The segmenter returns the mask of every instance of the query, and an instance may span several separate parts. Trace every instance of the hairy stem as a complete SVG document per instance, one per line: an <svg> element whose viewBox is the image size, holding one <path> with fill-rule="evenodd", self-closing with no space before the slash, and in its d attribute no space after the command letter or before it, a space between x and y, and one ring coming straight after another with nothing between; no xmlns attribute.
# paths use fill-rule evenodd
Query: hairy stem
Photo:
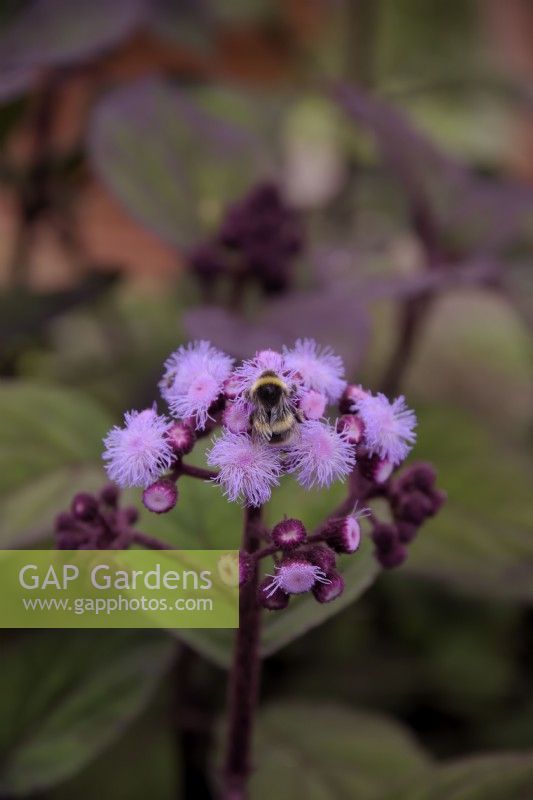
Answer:
<svg viewBox="0 0 533 800"><path fill-rule="evenodd" d="M257 597L258 585L258 566L256 560L252 575L248 582L241 588L239 628L237 632L229 689L229 715L227 741L223 775L224 785L222 796L223 800L245 800L247 796L247 784L251 769L251 750L253 726L259 682L260 668L259 642L260 634L260 608ZM242 549L249 554L255 554L260 547L261 539L261 508L245 508Z"/></svg>

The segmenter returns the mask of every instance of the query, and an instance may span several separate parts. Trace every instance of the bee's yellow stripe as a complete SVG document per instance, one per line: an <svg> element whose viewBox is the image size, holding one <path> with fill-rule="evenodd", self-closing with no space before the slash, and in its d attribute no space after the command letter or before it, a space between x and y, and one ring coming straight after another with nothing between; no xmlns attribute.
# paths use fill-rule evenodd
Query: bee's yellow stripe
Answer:
<svg viewBox="0 0 533 800"><path fill-rule="evenodd" d="M286 385L282 379L275 375L265 375L267 376L262 376L256 380L251 388L251 391L254 392L262 386L272 384L277 386L284 390L288 389Z"/></svg>
<svg viewBox="0 0 533 800"><path fill-rule="evenodd" d="M290 430L295 424L294 416L290 415L281 420L280 420L270 425L271 431L275 434L280 434Z"/></svg>

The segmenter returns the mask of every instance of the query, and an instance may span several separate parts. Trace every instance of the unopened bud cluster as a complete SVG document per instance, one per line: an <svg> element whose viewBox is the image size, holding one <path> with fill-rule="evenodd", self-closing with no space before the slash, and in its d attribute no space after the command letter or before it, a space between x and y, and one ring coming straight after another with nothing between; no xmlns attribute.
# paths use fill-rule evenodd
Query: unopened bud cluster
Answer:
<svg viewBox="0 0 533 800"><path fill-rule="evenodd" d="M132 542L132 527L138 520L138 511L132 507L119 507L120 491L115 485L111 484L104 487L99 494L80 493L74 496L69 511L62 512L57 516L54 527L56 547L60 549L77 550L127 549Z"/></svg>
<svg viewBox="0 0 533 800"><path fill-rule="evenodd" d="M303 248L303 234L300 220L296 212L287 205L278 186L270 183L261 183L256 186L240 201L229 207L223 218L218 231L211 239L198 245L190 254L189 261L192 270L209 298L222 282L229 282L239 289L247 283L257 285L264 294L280 293L288 289L292 279L294 263Z"/></svg>

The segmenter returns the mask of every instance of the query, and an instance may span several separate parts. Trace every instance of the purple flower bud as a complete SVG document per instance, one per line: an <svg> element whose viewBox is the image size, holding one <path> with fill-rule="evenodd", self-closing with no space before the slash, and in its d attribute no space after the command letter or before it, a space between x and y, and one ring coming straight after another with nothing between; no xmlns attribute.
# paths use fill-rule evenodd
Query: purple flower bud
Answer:
<svg viewBox="0 0 533 800"><path fill-rule="evenodd" d="M352 554L358 549L361 538L361 532L359 522L357 516L350 515L341 518L330 520L324 532L325 538L329 546L338 553Z"/></svg>
<svg viewBox="0 0 533 800"><path fill-rule="evenodd" d="M55 521L55 525L54 525L56 532L69 532L75 528L75 519L70 513L66 512L62 512L57 515Z"/></svg>
<svg viewBox="0 0 533 800"><path fill-rule="evenodd" d="M436 472L432 465L427 463L419 463L413 465L405 470L403 472L396 482L394 488L395 492L401 493L404 492L409 492L416 489L428 494L433 490L436 480Z"/></svg>
<svg viewBox="0 0 533 800"><path fill-rule="evenodd" d="M368 393L359 385L348 385L344 391L339 402L339 410L341 414L348 414L353 412L355 403L364 397Z"/></svg>
<svg viewBox="0 0 533 800"><path fill-rule="evenodd" d="M413 523L420 526L427 518L433 514L433 501L431 497L417 490L408 494L402 495L394 505L394 509L395 517Z"/></svg>
<svg viewBox="0 0 533 800"><path fill-rule="evenodd" d="M364 425L360 417L352 414L345 414L337 420L337 430L342 433L343 433L347 441L352 444L357 444L361 441L364 431Z"/></svg>
<svg viewBox="0 0 533 800"><path fill-rule="evenodd" d="M273 529L271 534L272 540L281 550L291 550L304 542L306 538L307 534L305 527L302 522L296 519L285 519L276 525Z"/></svg>
<svg viewBox="0 0 533 800"><path fill-rule="evenodd" d="M139 518L139 514L138 510L134 507L130 506L123 509L124 518L129 525L133 525L137 522Z"/></svg>
<svg viewBox="0 0 533 800"><path fill-rule="evenodd" d="M395 548L398 543L398 532L396 526L386 523L379 523L376 524L372 533L372 539L378 551L383 552L388 552Z"/></svg>
<svg viewBox="0 0 533 800"><path fill-rule="evenodd" d="M149 511L160 514L169 512L176 504L178 496L178 491L174 482L167 479L160 479L145 489L142 497L143 503Z"/></svg>
<svg viewBox="0 0 533 800"><path fill-rule="evenodd" d="M194 431L190 425L183 421L177 421L170 426L167 432L167 438L174 452L180 456L185 455L191 452L196 442L196 436Z"/></svg>
<svg viewBox="0 0 533 800"><path fill-rule="evenodd" d="M330 583L318 583L313 587L312 591L315 598L318 602L323 603L331 602L341 595L345 587L345 582L343 578L339 573L332 572L325 575L329 582Z"/></svg>
<svg viewBox="0 0 533 800"><path fill-rule="evenodd" d="M375 555L377 560L384 569L391 569L399 566L407 559L407 549L399 543L391 549L386 551L377 550Z"/></svg>
<svg viewBox="0 0 533 800"><path fill-rule="evenodd" d="M376 455L370 455L366 452L359 454L358 462L360 471L363 476L374 483L381 484L385 483L393 472L394 466L389 460L383 459Z"/></svg>
<svg viewBox="0 0 533 800"><path fill-rule="evenodd" d="M205 243L198 246L190 253L189 262L192 269L200 279L210 281L225 271L225 266L223 258L217 247L211 243Z"/></svg>
<svg viewBox="0 0 533 800"><path fill-rule="evenodd" d="M110 483L101 490L99 495L100 501L111 508L116 508L119 500L120 492L119 488L114 484Z"/></svg>
<svg viewBox="0 0 533 800"><path fill-rule="evenodd" d="M241 586L248 582L252 575L254 568L254 559L247 553L243 551L240 551L239 556L239 586Z"/></svg>
<svg viewBox="0 0 533 800"><path fill-rule="evenodd" d="M398 521L396 526L397 528L399 541L403 544L410 544L416 537L419 529L417 525L411 522L401 520Z"/></svg>
<svg viewBox="0 0 533 800"><path fill-rule="evenodd" d="M325 545L316 545L306 550L305 554L309 561L319 567L323 572L328 573L334 570L336 566L336 556L333 550L329 547Z"/></svg>
<svg viewBox="0 0 533 800"><path fill-rule="evenodd" d="M266 578L261 584L258 591L258 599L260 604L265 608L269 610L281 610L287 607L289 600L289 595L279 588L272 591L270 590L271 582L270 578Z"/></svg>
<svg viewBox="0 0 533 800"><path fill-rule="evenodd" d="M75 518L84 521L94 520L98 513L99 508L97 499L94 496L87 493L78 493L73 499L71 505L71 511Z"/></svg>

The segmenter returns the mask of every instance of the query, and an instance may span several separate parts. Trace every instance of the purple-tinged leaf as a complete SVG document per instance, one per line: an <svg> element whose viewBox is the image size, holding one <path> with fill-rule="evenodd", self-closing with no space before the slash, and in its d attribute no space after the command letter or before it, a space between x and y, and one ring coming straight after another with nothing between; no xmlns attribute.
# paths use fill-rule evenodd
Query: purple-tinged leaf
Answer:
<svg viewBox="0 0 533 800"><path fill-rule="evenodd" d="M261 174L270 173L262 141L268 127L250 98L230 90L202 88L193 90L180 90L160 79L150 78L111 92L96 107L92 121L89 140L89 154L98 175L137 219L174 246L182 247L194 241L202 224L208 226L216 222L225 203L236 197Z"/></svg>
<svg viewBox="0 0 533 800"><path fill-rule="evenodd" d="M0 102L4 103L14 100L29 90L29 88L37 82L41 71L39 67L29 66L11 68L7 67L2 68L0 74Z"/></svg>
<svg viewBox="0 0 533 800"><path fill-rule="evenodd" d="M153 4L150 23L151 30L159 37L181 45L189 49L206 54L211 53L214 45L217 26L217 19L212 0L152 0Z"/></svg>
<svg viewBox="0 0 533 800"><path fill-rule="evenodd" d="M385 161L400 182L408 199L415 225L425 245L431 247L439 240L452 234L464 250L486 253L506 246L518 236L530 233L533 216L533 188L510 180L500 181L478 176L459 160L445 153L411 123L402 111L352 85L339 84L332 91L333 97L353 121L369 131L376 141Z"/></svg>
<svg viewBox="0 0 533 800"><path fill-rule="evenodd" d="M14 19L0 39L0 62L3 74L6 69L26 69L37 66L61 66L80 62L111 47L133 32L143 21L149 5L148 0L64 0L31 0Z"/></svg>
<svg viewBox="0 0 533 800"><path fill-rule="evenodd" d="M299 337L313 337L322 344L331 346L344 358L349 375L355 371L366 349L369 337L369 315L354 290L355 285L336 284L331 287L307 292L294 292L281 299L269 303L267 310L258 316L255 322L219 308L207 307L193 309L184 315L184 326L191 337L210 339L216 345L241 358L250 357L256 350L267 348L279 349L284 344L291 345Z"/></svg>

